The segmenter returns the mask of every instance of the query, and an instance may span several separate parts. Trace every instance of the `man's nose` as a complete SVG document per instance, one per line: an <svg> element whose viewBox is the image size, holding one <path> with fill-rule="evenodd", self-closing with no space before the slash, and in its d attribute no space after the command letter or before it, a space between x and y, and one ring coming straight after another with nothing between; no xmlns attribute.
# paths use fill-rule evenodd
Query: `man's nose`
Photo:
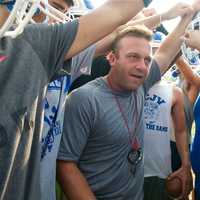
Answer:
<svg viewBox="0 0 200 200"><path fill-rule="evenodd" d="M137 66L138 69L142 70L147 68L145 61L144 57L143 59L142 57L139 61L139 62Z"/></svg>

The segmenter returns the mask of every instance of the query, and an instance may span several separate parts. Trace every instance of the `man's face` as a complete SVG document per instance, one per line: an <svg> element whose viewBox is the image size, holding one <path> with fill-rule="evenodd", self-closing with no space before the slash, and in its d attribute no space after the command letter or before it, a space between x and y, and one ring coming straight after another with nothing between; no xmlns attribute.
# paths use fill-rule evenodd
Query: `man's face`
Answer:
<svg viewBox="0 0 200 200"><path fill-rule="evenodd" d="M119 85L122 90L126 90L129 91L137 89L143 83L147 76L148 75L151 58L151 47L149 41L143 38L140 38L128 36L121 39L118 44L118 50L117 52L113 54L113 58L111 62L110 63L112 67L112 71L117 80Z"/></svg>
<svg viewBox="0 0 200 200"><path fill-rule="evenodd" d="M64 1L66 0L48 0L48 3L53 7L60 11L60 12L65 13L69 10L70 6ZM41 12L40 14L33 17L33 18L37 23L41 23L46 19L46 15L45 14ZM50 18L48 21L49 24L54 23L57 21L54 19Z"/></svg>

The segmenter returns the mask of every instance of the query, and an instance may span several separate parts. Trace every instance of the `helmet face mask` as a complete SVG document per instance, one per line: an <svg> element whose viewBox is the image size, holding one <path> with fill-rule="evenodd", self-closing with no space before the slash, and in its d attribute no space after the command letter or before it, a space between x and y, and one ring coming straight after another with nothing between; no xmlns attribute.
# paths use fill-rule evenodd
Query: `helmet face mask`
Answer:
<svg viewBox="0 0 200 200"><path fill-rule="evenodd" d="M27 24L31 22L35 23L33 16L41 15L40 14L40 13L44 14L45 18L46 19L42 22L48 22L50 18L57 22L64 22L69 21L75 18L75 16L80 16L88 12L88 10L89 10L85 4L82 0L74 0L75 2L75 6L66 13L63 13L57 9L51 6L48 2L48 0L0 0L0 5L5 5L10 13L10 14L8 18L0 29L0 37L9 36L13 38L14 38L18 35L23 32L24 28Z"/></svg>
<svg viewBox="0 0 200 200"><path fill-rule="evenodd" d="M87 13L94 8L94 7L91 0L74 0L74 6L70 8L68 12L67 13L67 14L71 19L78 18Z"/></svg>
<svg viewBox="0 0 200 200"><path fill-rule="evenodd" d="M190 48L191 47L189 47L185 45L187 44L183 43L181 48L182 52L182 53L184 57L188 62L191 65L200 65L200 52L198 50ZM200 12L198 13L197 13L191 22L188 27L188 30L200 30Z"/></svg>
<svg viewBox="0 0 200 200"><path fill-rule="evenodd" d="M33 23L32 17L36 14L41 11L48 17L54 18L56 21L61 22L65 21L70 19L66 15L54 8L48 4L48 0L0 0L0 5L4 5L8 8L12 6L12 9L8 18L0 29L0 37L9 36L13 38L14 38L18 35L23 32L24 28L28 23L32 21ZM12 30L9 29L13 28L12 29Z"/></svg>
<svg viewBox="0 0 200 200"><path fill-rule="evenodd" d="M36 11L40 2L40 0L36 0L33 2L32 2L25 0L13 0L12 3L13 8L8 18L3 25L0 30L0 37L7 36L15 37L22 32L25 26L30 20ZM12 26L13 31L9 31ZM11 4L11 1L9 1L9 4ZM8 5L4 4L5 5L8 7Z"/></svg>

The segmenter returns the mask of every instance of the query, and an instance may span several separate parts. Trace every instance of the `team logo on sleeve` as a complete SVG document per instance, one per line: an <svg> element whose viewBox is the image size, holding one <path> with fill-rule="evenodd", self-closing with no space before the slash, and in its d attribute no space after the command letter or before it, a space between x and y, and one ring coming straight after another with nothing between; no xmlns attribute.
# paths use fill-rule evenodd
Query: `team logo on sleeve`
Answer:
<svg viewBox="0 0 200 200"><path fill-rule="evenodd" d="M3 55L0 55L0 63L5 61L6 59L7 61L7 56Z"/></svg>

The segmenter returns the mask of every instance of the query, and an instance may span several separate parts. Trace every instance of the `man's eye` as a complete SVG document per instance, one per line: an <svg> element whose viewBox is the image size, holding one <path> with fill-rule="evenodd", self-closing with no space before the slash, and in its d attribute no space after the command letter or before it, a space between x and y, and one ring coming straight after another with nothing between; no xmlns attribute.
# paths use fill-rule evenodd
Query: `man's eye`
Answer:
<svg viewBox="0 0 200 200"><path fill-rule="evenodd" d="M129 58L135 59L139 58L135 55L129 55Z"/></svg>

